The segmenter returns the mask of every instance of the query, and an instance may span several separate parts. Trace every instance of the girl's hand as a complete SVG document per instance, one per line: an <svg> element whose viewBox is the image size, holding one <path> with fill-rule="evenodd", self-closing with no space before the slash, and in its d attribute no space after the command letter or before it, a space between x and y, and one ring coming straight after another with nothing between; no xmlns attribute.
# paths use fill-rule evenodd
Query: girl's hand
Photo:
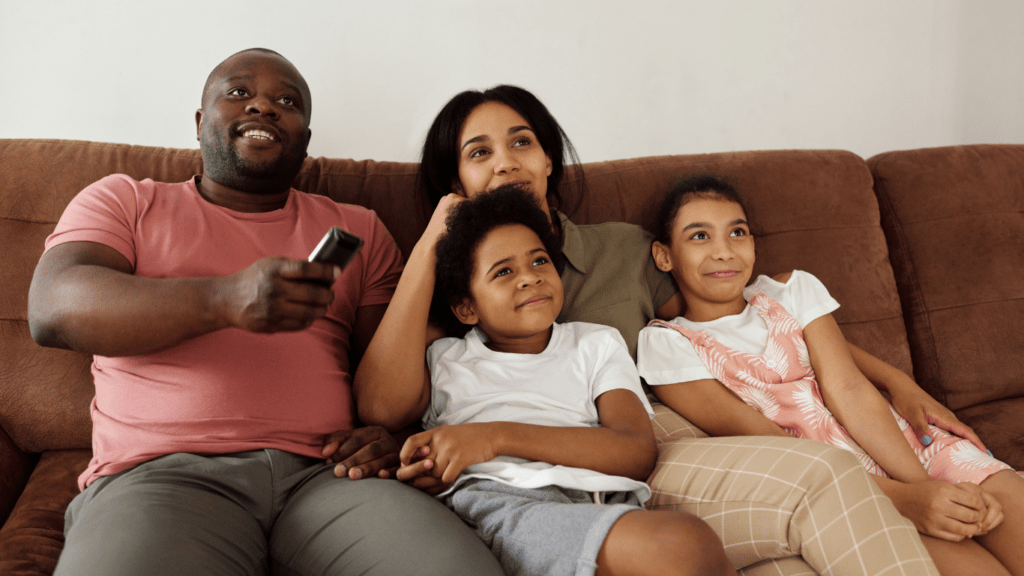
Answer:
<svg viewBox="0 0 1024 576"><path fill-rule="evenodd" d="M984 517L980 523L981 533L978 535L983 535L995 528L1004 521L1004 516L1001 505L993 495L977 485L969 482L957 483L957 487L970 491L982 497L987 507L987 511Z"/></svg>
<svg viewBox="0 0 1024 576"><path fill-rule="evenodd" d="M889 391L892 405L901 416L906 419L924 445L929 446L933 440L930 435L929 425L932 424L953 434L970 441L983 451L987 452L986 448L979 438L970 427L960 422L952 412L920 388L916 385L903 387L891 387Z"/></svg>
<svg viewBox="0 0 1024 576"><path fill-rule="evenodd" d="M411 436L404 444L399 455L402 466L399 471L399 478L411 478L424 473L429 469L432 476L439 479L446 485L452 485L463 470L469 466L494 459L497 454L492 444L493 432L489 429L490 424L475 423L449 426L442 426ZM432 461L432 465L426 465L425 460ZM413 458L421 458L415 464Z"/></svg>
<svg viewBox="0 0 1024 576"><path fill-rule="evenodd" d="M903 497L893 500L900 512L913 522L920 533L955 542L986 533L986 521L997 523L1001 521L1002 513L1000 509L991 517L988 504L992 502L999 506L993 499L986 499L978 486L970 484L972 488L943 481L927 481L904 485L906 489Z"/></svg>

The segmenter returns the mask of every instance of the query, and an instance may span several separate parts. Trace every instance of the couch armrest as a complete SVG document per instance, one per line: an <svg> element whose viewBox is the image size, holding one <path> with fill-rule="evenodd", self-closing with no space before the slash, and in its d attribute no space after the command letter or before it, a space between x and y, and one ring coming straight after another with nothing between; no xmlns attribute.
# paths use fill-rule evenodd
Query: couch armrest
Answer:
<svg viewBox="0 0 1024 576"><path fill-rule="evenodd" d="M79 492L77 478L87 466L92 456L91 450L75 450L45 451L41 456L22 494L0 532L0 574L15 574L29 576L52 574L64 544L63 528L65 511L68 505Z"/></svg>
<svg viewBox="0 0 1024 576"><path fill-rule="evenodd" d="M0 427L0 525L6 522L9 515L25 486L36 460L34 456L26 453L19 449L4 429Z"/></svg>

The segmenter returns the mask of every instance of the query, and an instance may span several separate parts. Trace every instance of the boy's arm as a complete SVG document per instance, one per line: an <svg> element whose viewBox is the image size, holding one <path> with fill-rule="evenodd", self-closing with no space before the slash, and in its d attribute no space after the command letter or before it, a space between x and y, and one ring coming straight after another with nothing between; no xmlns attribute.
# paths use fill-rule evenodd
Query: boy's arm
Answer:
<svg viewBox="0 0 1024 576"><path fill-rule="evenodd" d="M651 386L652 391L658 399L705 432L712 436L790 436L784 430L761 413L748 405L732 391L715 379L705 379L690 382Z"/></svg>
<svg viewBox="0 0 1024 576"><path fill-rule="evenodd" d="M399 470L399 480L412 477L426 469L449 486L467 466L491 460L498 456L508 456L560 465L589 469L611 475L624 476L644 482L653 470L657 454L655 439L647 412L634 392L621 388L602 393L596 401L601 427L553 427L507 422L475 423L438 427L416 435L408 439L399 454L405 470ZM414 463L413 458L423 458Z"/></svg>
<svg viewBox="0 0 1024 576"><path fill-rule="evenodd" d="M954 434L969 440L983 450L987 449L972 429L961 421L947 408L924 391L907 374L848 342L848 346L852 357L858 368L872 384L888 393L895 408L910 424L919 438L929 437L929 424L933 424Z"/></svg>
<svg viewBox="0 0 1024 576"><path fill-rule="evenodd" d="M445 231L445 220L451 208L462 199L450 194L440 202L423 234L415 246L406 265L387 310L365 352L354 377L353 388L360 420L367 424L379 425L393 432L415 423L424 414L430 400L430 376L424 359L427 347L444 334L428 322L430 306L435 284L436 243Z"/></svg>
<svg viewBox="0 0 1024 576"><path fill-rule="evenodd" d="M810 322L803 331L813 369L817 377L825 405L850 434L881 467L892 477L903 482L921 482L930 480L929 476L906 440L891 413L887 402L858 369L851 356L844 337L831 314L826 314Z"/></svg>

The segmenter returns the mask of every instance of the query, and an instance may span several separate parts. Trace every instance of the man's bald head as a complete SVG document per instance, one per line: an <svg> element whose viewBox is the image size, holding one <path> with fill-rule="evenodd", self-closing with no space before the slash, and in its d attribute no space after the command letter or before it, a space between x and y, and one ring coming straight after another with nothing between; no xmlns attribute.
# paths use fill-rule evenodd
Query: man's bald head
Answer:
<svg viewBox="0 0 1024 576"><path fill-rule="evenodd" d="M224 70L230 62L237 58L251 53L262 54L272 57L279 58L285 62L294 70L299 89L302 91L304 100L306 104L306 109L307 115L311 115L311 95L309 87L304 78L289 60L279 53L270 49L259 47L254 47L237 52L226 58L211 71L204 85L201 97L201 109L206 106L210 89L216 80L220 78Z"/></svg>

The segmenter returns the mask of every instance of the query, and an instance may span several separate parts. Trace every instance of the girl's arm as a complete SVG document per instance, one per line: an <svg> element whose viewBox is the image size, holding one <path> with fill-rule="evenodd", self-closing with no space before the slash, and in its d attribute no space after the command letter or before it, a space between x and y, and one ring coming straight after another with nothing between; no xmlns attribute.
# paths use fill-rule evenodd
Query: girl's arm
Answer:
<svg viewBox="0 0 1024 576"><path fill-rule="evenodd" d="M923 482L931 479L906 440L891 412L886 401L858 369L851 356L844 337L830 313L811 321L803 331L813 369L817 377L825 404L836 418L875 461L893 478L905 482Z"/></svg>
<svg viewBox="0 0 1024 576"><path fill-rule="evenodd" d="M910 424L924 444L930 444L923 438L929 435L929 424L933 424L956 435L969 440L981 449L986 450L984 445L972 429L961 421L948 409L925 392L907 374L870 354L851 343L847 343L853 359L859 370L878 388L888 393L895 408Z"/></svg>
<svg viewBox="0 0 1024 576"><path fill-rule="evenodd" d="M761 413L748 405L734 393L714 378L689 382L651 386L654 395L665 404L702 430L712 436L742 436L751 435L774 436L790 436L784 430Z"/></svg>
<svg viewBox="0 0 1024 576"><path fill-rule="evenodd" d="M393 433L417 421L425 411L430 401L430 381L425 356L427 345L444 335L441 330L427 323L435 281L436 243L445 230L445 220L451 208L462 199L452 194L441 200L423 234L411 253L390 304L359 364L353 382L353 391L360 420L367 425L379 425Z"/></svg>
<svg viewBox="0 0 1024 576"><path fill-rule="evenodd" d="M467 466L491 460L498 456L508 456L585 469L645 481L653 470L657 455L656 443L648 415L636 394L623 388L602 393L596 401L601 427L554 427L506 422L472 423L438 427L409 437L399 455L403 466L397 475L400 480L416 476L426 469L446 484L451 485Z"/></svg>

